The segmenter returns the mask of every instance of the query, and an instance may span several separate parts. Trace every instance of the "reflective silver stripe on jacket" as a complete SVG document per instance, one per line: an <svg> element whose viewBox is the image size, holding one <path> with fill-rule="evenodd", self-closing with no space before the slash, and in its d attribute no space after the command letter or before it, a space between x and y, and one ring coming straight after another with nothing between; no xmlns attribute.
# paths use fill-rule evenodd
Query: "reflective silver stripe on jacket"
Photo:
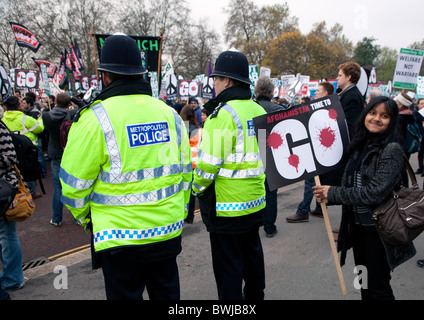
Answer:
<svg viewBox="0 0 424 320"><path fill-rule="evenodd" d="M173 195L188 187L189 183L185 183L182 181L178 184L169 186L162 189L137 194L119 195L106 195L93 192L89 195L84 198L80 199L72 199L62 196L61 198L63 203L70 206L74 208L82 208L90 201L98 204L110 206L129 205L137 205L154 201L158 201L164 199Z"/></svg>
<svg viewBox="0 0 424 320"><path fill-rule="evenodd" d="M92 109L98 120L102 129L108 151L110 162L110 172L118 174L121 173L122 168L122 164L120 152L115 134L111 122L107 113L102 104L99 103L92 106Z"/></svg>
<svg viewBox="0 0 424 320"><path fill-rule="evenodd" d="M22 124L23 130L18 132L21 134L25 134L32 131L36 129L40 124L37 120L36 124L33 127L28 129L25 125L26 119L27 116L25 114L22 119L21 126Z"/></svg>
<svg viewBox="0 0 424 320"><path fill-rule="evenodd" d="M105 195L93 192L91 200L92 202L104 205L116 206L125 205L137 205L145 203L154 201L158 201L169 197L183 190L184 186L183 180L179 184L173 185L157 190L137 194L119 195Z"/></svg>
<svg viewBox="0 0 424 320"><path fill-rule="evenodd" d="M159 236L167 235L178 231L182 229L184 222L185 221L181 220L169 225L140 230L128 229L110 229L97 232L93 234L94 243L104 242L108 241L117 240L140 240L147 239Z"/></svg>
<svg viewBox="0 0 424 320"><path fill-rule="evenodd" d="M67 205L73 208L84 208L84 207L90 200L90 195L86 196L85 198L79 199L73 199L63 196L63 193L61 197L61 202L65 205Z"/></svg>
<svg viewBox="0 0 424 320"><path fill-rule="evenodd" d="M126 172L118 174L110 172L101 171L98 177L98 179L106 183L116 184L129 182L133 182L140 181L144 179L153 179L165 176L182 173L190 173L192 169L192 164L190 164L183 166L180 164L175 164L167 165L155 168L151 168L139 170L138 171Z"/></svg>
<svg viewBox="0 0 424 320"><path fill-rule="evenodd" d="M91 187L95 180L86 180L80 179L72 175L67 172L61 167L60 170L59 175L63 182L68 185L75 189L79 190L83 190L88 189Z"/></svg>
<svg viewBox="0 0 424 320"><path fill-rule="evenodd" d="M236 142L236 155L244 155L244 133L242 124L240 119L236 111L228 104L227 104L222 108L231 114L235 123L237 127L238 132Z"/></svg>

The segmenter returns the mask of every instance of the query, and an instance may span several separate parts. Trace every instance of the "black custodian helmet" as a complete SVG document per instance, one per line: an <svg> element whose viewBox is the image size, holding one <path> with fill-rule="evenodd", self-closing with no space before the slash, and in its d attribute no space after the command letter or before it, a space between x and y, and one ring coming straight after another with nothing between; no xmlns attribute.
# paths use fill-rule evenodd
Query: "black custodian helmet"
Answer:
<svg viewBox="0 0 424 320"><path fill-rule="evenodd" d="M100 71L104 71L122 75L140 75L146 73L147 71L142 64L141 54L135 41L130 37L123 34L115 34L107 37L101 50L100 65L98 69Z"/></svg>
<svg viewBox="0 0 424 320"><path fill-rule="evenodd" d="M220 76L233 79L247 84L252 85L249 76L249 65L248 61L246 57L243 53L235 51L225 51L220 54L217 59L215 64L215 68L214 72L209 76L213 77L216 76Z"/></svg>

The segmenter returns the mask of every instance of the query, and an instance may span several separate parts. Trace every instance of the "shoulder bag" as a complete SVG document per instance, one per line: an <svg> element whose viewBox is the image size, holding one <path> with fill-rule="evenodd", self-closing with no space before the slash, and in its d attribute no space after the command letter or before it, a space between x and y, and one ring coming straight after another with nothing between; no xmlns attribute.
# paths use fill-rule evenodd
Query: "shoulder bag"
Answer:
<svg viewBox="0 0 424 320"><path fill-rule="evenodd" d="M405 245L410 243L420 234L424 231L424 190L419 188L414 172L408 160L405 155L404 159L407 171L412 184L411 188L402 187L399 191L394 192L380 205L374 210L372 219L375 223L383 240L388 244L397 245Z"/></svg>
<svg viewBox="0 0 424 320"><path fill-rule="evenodd" d="M26 187L21 176L19 171L16 165L14 165L16 171L19 184L19 190L6 213L5 214L6 219L10 221L21 222L26 220L32 215L35 210L35 204L30 193Z"/></svg>

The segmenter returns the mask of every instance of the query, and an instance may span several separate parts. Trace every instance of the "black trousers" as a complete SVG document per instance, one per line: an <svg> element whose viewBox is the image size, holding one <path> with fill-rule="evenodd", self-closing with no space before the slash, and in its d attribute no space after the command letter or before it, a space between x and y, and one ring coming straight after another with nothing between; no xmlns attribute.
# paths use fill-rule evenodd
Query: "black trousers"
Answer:
<svg viewBox="0 0 424 320"><path fill-rule="evenodd" d="M277 217L277 195L278 189L271 191L270 190L267 181L265 181L266 193L266 207L264 213L264 229L267 234L273 233L276 229L276 225L275 224Z"/></svg>
<svg viewBox="0 0 424 320"><path fill-rule="evenodd" d="M143 300L142 295L146 287L150 300L180 300L180 288L178 268L175 257L169 259L146 263L135 262L123 253L112 254L108 253L102 253L101 258L105 284L106 294L108 300Z"/></svg>
<svg viewBox="0 0 424 320"><path fill-rule="evenodd" d="M375 226L368 226L354 225L352 244L354 259L356 266L365 266L367 271L368 287L367 289L361 288L361 294L362 300L394 300L395 298L390 283L391 277L390 270L385 249L381 239Z"/></svg>
<svg viewBox="0 0 424 320"><path fill-rule="evenodd" d="M213 268L217 286L219 300L239 300L243 299L243 293L246 300L264 300L265 278L264 258L261 241L259 236L258 229L246 233L234 235L224 234L210 233L211 250L212 254ZM243 290L243 280L245 285Z"/></svg>

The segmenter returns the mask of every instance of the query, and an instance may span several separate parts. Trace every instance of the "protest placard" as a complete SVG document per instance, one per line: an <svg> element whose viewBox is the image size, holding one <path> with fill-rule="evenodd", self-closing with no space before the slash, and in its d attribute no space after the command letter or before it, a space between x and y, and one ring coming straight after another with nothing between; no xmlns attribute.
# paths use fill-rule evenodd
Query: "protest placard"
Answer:
<svg viewBox="0 0 424 320"><path fill-rule="evenodd" d="M321 99L313 100L308 103L295 106L287 110L267 114L253 119L261 155L270 189L272 190L325 173L334 169L342 164L342 158L349 141L348 131L344 113L338 95L332 95Z"/></svg>
<svg viewBox="0 0 424 320"><path fill-rule="evenodd" d="M398 58L397 64L395 70L393 81L393 88L399 88L415 90L422 63L424 51L411 49L401 48Z"/></svg>

